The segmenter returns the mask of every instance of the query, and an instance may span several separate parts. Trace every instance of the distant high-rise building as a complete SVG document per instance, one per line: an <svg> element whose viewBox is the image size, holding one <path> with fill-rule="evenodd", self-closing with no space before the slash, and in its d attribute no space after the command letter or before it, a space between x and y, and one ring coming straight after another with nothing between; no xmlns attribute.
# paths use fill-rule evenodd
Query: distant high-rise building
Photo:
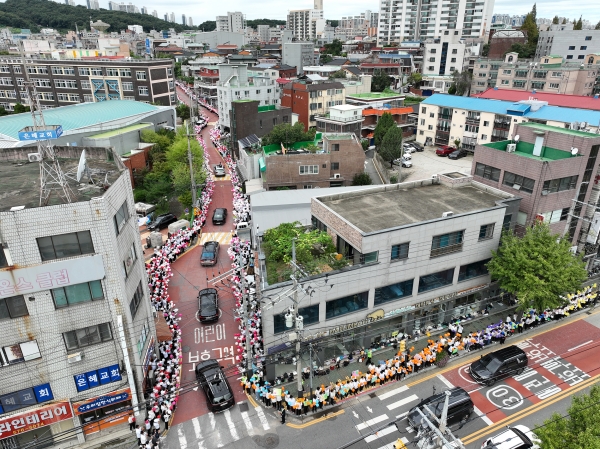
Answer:
<svg viewBox="0 0 600 449"><path fill-rule="evenodd" d="M174 12L171 12L169 18L170 18L170 22L175 23L176 23L175 15Z"/></svg>
<svg viewBox="0 0 600 449"><path fill-rule="evenodd" d="M286 29L292 30L294 37L302 41L307 41L316 39L318 33L322 31L325 25L325 21L323 15L323 10L311 9L304 10L292 10L288 12Z"/></svg>
<svg viewBox="0 0 600 449"><path fill-rule="evenodd" d="M120 11L126 12L129 13L139 13L139 9L135 5L131 3L127 4L123 3L124 2L118 3L113 1L109 1L109 10Z"/></svg>
<svg viewBox="0 0 600 449"><path fill-rule="evenodd" d="M120 6L117 2L111 1L109 1L108 7L109 5L109 10L119 11L120 9L119 5Z"/></svg>
<svg viewBox="0 0 600 449"><path fill-rule="evenodd" d="M73 0L65 0L65 4L71 6L75 6L75 1Z"/></svg>
<svg viewBox="0 0 600 449"><path fill-rule="evenodd" d="M148 8L144 6L144 8L143 6L140 10L142 14L149 14Z"/></svg>
<svg viewBox="0 0 600 449"><path fill-rule="evenodd" d="M189 27L193 27L193 22L192 17L189 17L188 20L188 25Z"/></svg>
<svg viewBox="0 0 600 449"><path fill-rule="evenodd" d="M88 9L97 10L99 10L100 9L99 4L99 0L87 0L87 5Z"/></svg>
<svg viewBox="0 0 600 449"><path fill-rule="evenodd" d="M185 26L187 25L186 15L184 14L182 14L182 25Z"/></svg>
<svg viewBox="0 0 600 449"><path fill-rule="evenodd" d="M314 8L312 9L319 10L323 10L323 0L314 0Z"/></svg>
<svg viewBox="0 0 600 449"><path fill-rule="evenodd" d="M153 16L157 18L158 16L158 14L156 10L153 10L152 15Z"/></svg>
<svg viewBox="0 0 600 449"><path fill-rule="evenodd" d="M165 13L164 16L164 20L168 22L169 21L169 17L168 13Z"/></svg>
<svg viewBox="0 0 600 449"><path fill-rule="evenodd" d="M225 31L239 33L243 33L246 26L245 18L242 12L228 12L226 16L217 16L216 21L217 31Z"/></svg>

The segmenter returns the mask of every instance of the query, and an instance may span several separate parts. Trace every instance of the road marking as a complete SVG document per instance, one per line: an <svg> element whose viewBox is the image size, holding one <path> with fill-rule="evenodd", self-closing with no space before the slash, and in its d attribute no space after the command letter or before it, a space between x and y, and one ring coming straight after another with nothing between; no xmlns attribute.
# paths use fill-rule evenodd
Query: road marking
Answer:
<svg viewBox="0 0 600 449"><path fill-rule="evenodd" d="M237 432L237 430L233 421L231 418L231 414L229 410L225 410L224 413L225 418L227 422L230 432L234 441L236 441L240 438Z"/></svg>
<svg viewBox="0 0 600 449"><path fill-rule="evenodd" d="M494 424L492 420L489 418L481 411L476 407L474 407L474 412L489 426L493 425Z"/></svg>
<svg viewBox="0 0 600 449"><path fill-rule="evenodd" d="M215 435L214 437L216 441L217 445L217 447L223 447L223 445L221 441L221 437L220 433L216 427L216 422L214 413L210 412L208 414L211 426L212 429Z"/></svg>
<svg viewBox="0 0 600 449"><path fill-rule="evenodd" d="M415 394L412 395L407 397L402 399L403 400L398 401L387 406L388 410L393 410L418 399L418 396Z"/></svg>
<svg viewBox="0 0 600 449"><path fill-rule="evenodd" d="M450 381L440 374L440 375L437 376L439 380L443 383L449 388L454 388L454 386Z"/></svg>
<svg viewBox="0 0 600 449"><path fill-rule="evenodd" d="M333 413L328 413L324 415L324 416L300 425L289 423L285 424L289 427L296 429L303 429L310 426L326 420L342 414L346 412L343 409Z"/></svg>
<svg viewBox="0 0 600 449"><path fill-rule="evenodd" d="M396 445L395 447L396 442L391 442L393 443L389 443L377 449L396 449ZM400 440L405 446L403 447L406 448L406 444L410 443L409 442L409 440L407 438L404 437L400 438Z"/></svg>
<svg viewBox="0 0 600 449"><path fill-rule="evenodd" d="M385 414L364 422L360 424L356 425L357 430L362 430L373 425L385 420L389 419L387 415Z"/></svg>
<svg viewBox="0 0 600 449"><path fill-rule="evenodd" d="M187 447L187 440L184 433L183 432L183 427L181 426L179 426L178 431L178 435L180 447L182 449L186 449Z"/></svg>
<svg viewBox="0 0 600 449"><path fill-rule="evenodd" d="M262 409L262 407L258 406L255 409L259 418L264 429L265 430L269 430L270 428L266 417Z"/></svg>
<svg viewBox="0 0 600 449"><path fill-rule="evenodd" d="M593 342L593 340L589 340L591 341L588 341L572 348L567 351L568 352L570 352L580 348Z"/></svg>
<svg viewBox="0 0 600 449"><path fill-rule="evenodd" d="M253 427L251 420L250 420L248 412L245 411L240 413L242 417L244 422L247 429L248 435L252 436L254 434Z"/></svg>
<svg viewBox="0 0 600 449"><path fill-rule="evenodd" d="M216 232L212 233L203 233L200 240L200 244L203 245L209 241L216 241L220 243L218 244L225 245L229 245L231 241L232 237L232 232Z"/></svg>
<svg viewBox="0 0 600 449"><path fill-rule="evenodd" d="M408 414L410 412L407 412L409 411L405 412L397 416L396 417L397 420L405 418Z"/></svg>
<svg viewBox="0 0 600 449"><path fill-rule="evenodd" d="M409 389L406 385L404 385L400 387L383 394L379 395L378 396L380 400L384 400L395 395L403 392Z"/></svg>
<svg viewBox="0 0 600 449"><path fill-rule="evenodd" d="M394 432L398 430L397 429L395 425L392 425L388 427L381 430L375 434L371 435L370 435L363 440L367 443L369 443L384 436Z"/></svg>
<svg viewBox="0 0 600 449"><path fill-rule="evenodd" d="M204 449L204 443L202 439L201 429L199 421L197 417L192 419L192 422L195 434L196 439L198 443L198 449Z"/></svg>

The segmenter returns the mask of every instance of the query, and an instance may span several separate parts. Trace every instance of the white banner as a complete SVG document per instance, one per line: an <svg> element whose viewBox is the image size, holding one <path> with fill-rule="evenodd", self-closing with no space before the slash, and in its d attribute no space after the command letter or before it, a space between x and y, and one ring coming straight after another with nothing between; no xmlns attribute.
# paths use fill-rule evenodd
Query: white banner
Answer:
<svg viewBox="0 0 600 449"><path fill-rule="evenodd" d="M587 243L593 244L597 244L600 227L600 212L595 212L590 227L588 234L586 239Z"/></svg>
<svg viewBox="0 0 600 449"><path fill-rule="evenodd" d="M0 271L0 298L29 294L35 292L103 279L105 276L102 255L93 255L74 259L62 260L21 268L6 268Z"/></svg>

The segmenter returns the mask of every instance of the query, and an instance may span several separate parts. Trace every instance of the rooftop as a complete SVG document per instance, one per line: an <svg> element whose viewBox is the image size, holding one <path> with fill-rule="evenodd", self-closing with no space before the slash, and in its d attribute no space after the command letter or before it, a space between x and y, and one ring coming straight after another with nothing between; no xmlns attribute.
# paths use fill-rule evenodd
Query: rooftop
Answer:
<svg viewBox="0 0 600 449"><path fill-rule="evenodd" d="M398 98L405 96L399 93L389 92L370 92L368 93L364 93L347 95L346 97L359 99L364 100L378 100Z"/></svg>
<svg viewBox="0 0 600 449"><path fill-rule="evenodd" d="M318 198L321 202L361 231L363 234L367 234L426 221L441 219L444 212L452 211L456 215L479 211L495 207L497 202L506 198L477 188L472 185L451 188L443 184L433 184L421 186L419 181L418 188L416 183L405 183L382 187L377 187L360 192L355 192ZM412 192L411 189L418 189L418 192Z"/></svg>
<svg viewBox="0 0 600 449"><path fill-rule="evenodd" d="M147 123L140 123L138 124L132 125L117 129L102 133L91 136L88 138L95 139L110 138L118 135L133 131L142 129L152 125Z"/></svg>
<svg viewBox="0 0 600 449"><path fill-rule="evenodd" d="M573 108L596 110L600 111L600 98L589 96L570 95L532 91L527 91L508 89L502 89L490 88L480 94L472 96L477 98L510 101L515 102L525 100L532 98L541 101L545 101L552 106L559 106Z"/></svg>

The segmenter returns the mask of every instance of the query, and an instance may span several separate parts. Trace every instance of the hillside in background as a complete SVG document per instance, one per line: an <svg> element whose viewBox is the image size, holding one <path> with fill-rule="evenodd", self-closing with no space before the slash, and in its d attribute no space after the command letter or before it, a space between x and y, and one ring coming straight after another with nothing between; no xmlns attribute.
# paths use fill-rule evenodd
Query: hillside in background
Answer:
<svg viewBox="0 0 600 449"><path fill-rule="evenodd" d="M38 32L42 28L52 28L64 32L75 29L75 23L81 29L89 29L90 15L93 21L100 20L111 25L107 32L119 32L127 29L127 25L141 25L146 33L153 29L158 31L173 28L178 32L189 29L198 29L198 27L190 27L175 23L165 21L146 14L136 14L102 9L98 10L90 10L83 6L71 6L48 0L7 0L0 4L0 27L24 28L31 29L32 33Z"/></svg>

